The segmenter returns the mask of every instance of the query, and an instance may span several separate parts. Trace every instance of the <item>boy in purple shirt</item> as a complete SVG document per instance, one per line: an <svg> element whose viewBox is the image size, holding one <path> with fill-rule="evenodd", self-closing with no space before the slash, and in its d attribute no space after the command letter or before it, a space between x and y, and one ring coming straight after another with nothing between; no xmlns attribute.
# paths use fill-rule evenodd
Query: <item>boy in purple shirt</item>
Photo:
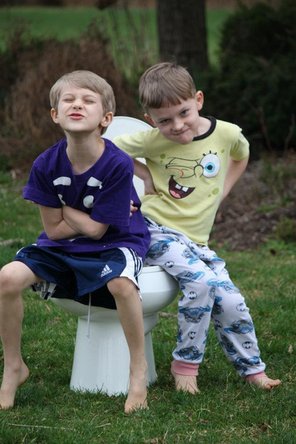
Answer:
<svg viewBox="0 0 296 444"><path fill-rule="evenodd" d="M51 117L64 131L66 137L42 153L33 163L28 182L23 191L24 198L38 204L44 229L34 245L22 248L11 263L4 266L0 272L0 333L4 354L4 371L0 394L0 408L7 409L13 407L16 390L29 377L29 370L22 358L21 351L21 333L23 313L22 290L31 286L42 293L45 298L51 296L72 298L83 303L90 298L93 305L103 305L107 302L111 306L115 302L130 351L130 384L124 410L127 414L134 410L147 407L146 372L147 367L144 349L144 334L142 310L137 278L142 268L142 262L149 246L150 236L140 211L130 217L130 201L140 207L140 202L133 185L133 161L110 141L101 137L112 120L115 109L115 101L112 88L105 80L92 72L81 70L66 74L55 83L50 91Z"/></svg>

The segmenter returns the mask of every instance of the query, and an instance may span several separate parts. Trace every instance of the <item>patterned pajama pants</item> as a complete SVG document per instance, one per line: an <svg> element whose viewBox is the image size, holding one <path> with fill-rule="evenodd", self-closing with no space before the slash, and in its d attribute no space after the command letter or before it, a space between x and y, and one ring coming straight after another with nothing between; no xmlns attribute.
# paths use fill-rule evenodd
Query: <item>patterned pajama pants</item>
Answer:
<svg viewBox="0 0 296 444"><path fill-rule="evenodd" d="M221 345L226 356L241 376L245 376L265 371L265 365L261 359L253 323L244 299L238 288L234 286L225 267L225 262L206 246L197 245L184 235L167 227L158 225L149 219L146 219L151 236L151 242L145 263L149 265L159 265L177 280L182 294L178 304L178 330L177 345L173 353L173 358L178 361L195 364L199 364L203 361L210 322L212 318L218 340Z"/></svg>

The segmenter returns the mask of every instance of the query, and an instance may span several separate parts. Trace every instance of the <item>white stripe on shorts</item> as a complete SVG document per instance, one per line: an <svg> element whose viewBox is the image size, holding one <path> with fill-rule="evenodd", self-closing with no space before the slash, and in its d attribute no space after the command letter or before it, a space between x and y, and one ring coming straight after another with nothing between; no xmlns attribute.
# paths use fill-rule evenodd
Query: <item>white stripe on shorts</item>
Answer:
<svg viewBox="0 0 296 444"><path fill-rule="evenodd" d="M126 277L132 281L138 289L139 295L141 299L140 289L137 280L137 278L142 270L143 266L143 262L141 258L132 250L128 248L124 247L122 247L118 248L122 251L126 259L126 267L125 267L120 275L120 277Z"/></svg>

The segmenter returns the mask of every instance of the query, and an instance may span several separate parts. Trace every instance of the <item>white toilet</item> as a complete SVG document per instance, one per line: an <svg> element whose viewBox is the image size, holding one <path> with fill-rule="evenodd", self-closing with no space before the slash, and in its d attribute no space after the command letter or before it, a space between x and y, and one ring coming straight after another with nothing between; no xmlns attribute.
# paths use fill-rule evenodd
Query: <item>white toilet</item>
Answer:
<svg viewBox="0 0 296 444"><path fill-rule="evenodd" d="M67 299L50 298L52 301L65 310L78 316L78 323L70 387L74 390L106 393L110 395L126 394L129 386L129 351L123 331L116 310L100 307L92 307ZM157 379L151 333L158 320L158 312L171 303L178 293L178 284L173 278L158 266L145 266L139 277L139 285L141 292L144 318L145 340L145 350L148 367L148 384L152 383ZM115 116L104 136L112 140L115 136L148 129L151 127L144 122L134 118L119 116ZM142 181L135 176L134 181L137 192L141 197L144 189Z"/></svg>

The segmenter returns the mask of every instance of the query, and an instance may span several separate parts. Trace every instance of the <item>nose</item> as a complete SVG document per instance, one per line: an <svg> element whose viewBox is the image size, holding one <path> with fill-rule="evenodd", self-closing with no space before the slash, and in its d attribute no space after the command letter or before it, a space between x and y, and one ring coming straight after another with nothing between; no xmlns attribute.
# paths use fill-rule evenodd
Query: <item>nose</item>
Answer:
<svg viewBox="0 0 296 444"><path fill-rule="evenodd" d="M73 108L76 109L80 109L82 108L82 104L80 100L78 98L77 101L76 99L74 103L73 101Z"/></svg>
<svg viewBox="0 0 296 444"><path fill-rule="evenodd" d="M174 132L177 132L181 130L183 126L183 123L181 119L175 119L173 120L173 124L172 128Z"/></svg>

